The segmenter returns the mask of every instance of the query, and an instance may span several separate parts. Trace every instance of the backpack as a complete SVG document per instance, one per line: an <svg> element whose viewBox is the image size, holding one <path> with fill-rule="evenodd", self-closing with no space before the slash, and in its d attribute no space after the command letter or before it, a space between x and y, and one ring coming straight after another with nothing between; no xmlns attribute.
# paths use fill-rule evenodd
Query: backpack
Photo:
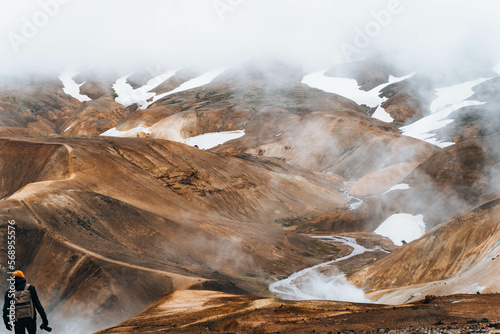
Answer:
<svg viewBox="0 0 500 334"><path fill-rule="evenodd" d="M33 302L32 301L31 292L28 290L30 286L29 284L26 284L24 290L18 291L15 292L14 300L15 302L15 319L16 321L23 318L34 318Z"/></svg>

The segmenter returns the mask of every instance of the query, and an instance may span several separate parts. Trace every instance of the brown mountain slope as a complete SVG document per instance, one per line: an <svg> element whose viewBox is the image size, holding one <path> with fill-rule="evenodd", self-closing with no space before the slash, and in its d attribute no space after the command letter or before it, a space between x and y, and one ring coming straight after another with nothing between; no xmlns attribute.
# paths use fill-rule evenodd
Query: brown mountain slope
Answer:
<svg viewBox="0 0 500 334"><path fill-rule="evenodd" d="M337 190L340 180L333 177L320 177L314 173L297 170L281 163L244 156L240 158L207 152L169 141L154 140L97 138L93 139L43 139L1 140L1 180L7 187L0 208L2 215L17 222L18 263L39 289L40 295L49 296L47 308L67 317L77 314L99 324L131 316L160 295L177 288L202 287L237 292L267 290L267 281L321 261L331 246L284 230L275 220L299 217L310 217L344 206L346 199Z"/></svg>
<svg viewBox="0 0 500 334"><path fill-rule="evenodd" d="M421 164L405 179L401 183L409 184L411 189L391 192L374 201L367 201L365 209L369 211L385 212L403 212L415 214L424 214L427 227L430 228L467 212L477 206L499 196L497 177L500 172L499 167L500 155L495 145L500 137L496 134L489 137L468 139L439 151L434 154Z"/></svg>
<svg viewBox="0 0 500 334"><path fill-rule="evenodd" d="M110 88L100 81L87 83L82 91L88 92L97 99L83 103L63 92L61 81L39 78L31 81L24 81L6 86L0 88L0 136L47 135L63 134L70 135L98 135L116 124L135 110L133 106L126 108L115 102Z"/></svg>
<svg viewBox="0 0 500 334"><path fill-rule="evenodd" d="M2 140L0 143L0 151L3 157L0 166L0 175L2 175L0 182L0 198L3 199L9 196L29 183L53 180L60 180L69 177L69 167L68 163L69 155L66 149L57 144L50 144L34 143L26 146L26 142Z"/></svg>
<svg viewBox="0 0 500 334"><path fill-rule="evenodd" d="M496 145L500 137L496 135L468 139L441 150L437 150L418 166L414 166L408 176L400 179L400 183L407 184L409 189L392 191L384 194L380 192L387 190L385 175L394 172L389 169L376 171L360 179L348 189L349 193L355 196L363 196L375 189L379 190L375 196L368 197L357 210L327 213L310 221L299 224L299 232L327 232L374 231L386 218L397 213L423 214L427 230L435 226L459 216L492 199L498 197L500 187L498 182L500 154ZM399 174L411 167L406 164L397 166Z"/></svg>
<svg viewBox="0 0 500 334"><path fill-rule="evenodd" d="M0 90L0 135L39 134L52 134L57 133L58 129L64 121L68 117L81 106L81 102L62 92L62 84L58 81L44 81L36 80L32 82L22 82L16 85L15 84L4 87Z"/></svg>
<svg viewBox="0 0 500 334"><path fill-rule="evenodd" d="M419 239L400 248L385 258L363 268L349 276L350 280L357 285L369 290L376 291L373 295L379 297L385 294L392 293L383 301L390 302L403 302L412 297L420 299L426 294L445 294L451 291L473 293L477 291L494 292L500 289L498 278L500 274L499 258L500 254L500 198L484 204L476 209L453 220L432 229Z"/></svg>
<svg viewBox="0 0 500 334"><path fill-rule="evenodd" d="M83 103L81 107L73 112L64 122L59 129L59 133L66 135L98 135L120 122L121 120L129 115L137 109L136 105L125 107L115 102L113 98L109 97L102 97L97 100L88 101Z"/></svg>
<svg viewBox="0 0 500 334"><path fill-rule="evenodd" d="M126 136L159 138L179 141L208 132L245 130L245 136L212 149L217 152L244 153L280 159L294 166L356 179L379 169L409 163L414 167L396 173L388 173L383 188L396 184L415 167L411 164L421 162L437 150L432 145L410 138L401 136L395 127L368 116L366 109L343 97L314 89L300 83L303 73L295 69L277 67L266 72L248 65L230 69L208 85L170 95L156 102L145 110L138 110L115 127ZM125 132L133 129L140 129L129 134ZM140 128L148 128L147 133Z"/></svg>
<svg viewBox="0 0 500 334"><path fill-rule="evenodd" d="M246 128L248 132L245 136L227 143L216 149L216 151L230 151L239 150L247 153L272 157L283 159L292 165L342 176L351 179L357 179L371 172L402 163L421 162L434 152L435 148L425 143L401 135L383 123L364 115L345 111L319 112L313 112L302 116L294 115L288 115L273 110L255 116ZM399 175L394 174L390 181L391 186L397 183L408 174ZM277 128L271 124L280 124Z"/></svg>

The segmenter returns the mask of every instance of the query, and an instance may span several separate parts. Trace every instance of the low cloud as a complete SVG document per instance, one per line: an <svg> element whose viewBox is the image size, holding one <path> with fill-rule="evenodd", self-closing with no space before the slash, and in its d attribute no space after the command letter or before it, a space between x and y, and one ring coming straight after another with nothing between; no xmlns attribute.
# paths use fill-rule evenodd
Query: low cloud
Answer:
<svg viewBox="0 0 500 334"><path fill-rule="evenodd" d="M466 0L433 2L429 0L414 2L406 0L380 0L359 2L314 0L309 1L219 0L193 0L189 2L178 0L137 2L128 0L89 1L67 0L32 0L20 2L4 2L0 6L0 73L27 73L49 71L61 71L70 66L79 66L125 70L150 64L161 64L171 69L202 62L230 63L235 60L265 54L317 68L346 60L345 47L349 45L356 50L346 58L360 58L377 53L400 54L399 61L430 65L447 64L452 67L477 66L483 59L498 63L500 27L495 23L500 13L500 5L495 0L482 0L471 2Z"/></svg>

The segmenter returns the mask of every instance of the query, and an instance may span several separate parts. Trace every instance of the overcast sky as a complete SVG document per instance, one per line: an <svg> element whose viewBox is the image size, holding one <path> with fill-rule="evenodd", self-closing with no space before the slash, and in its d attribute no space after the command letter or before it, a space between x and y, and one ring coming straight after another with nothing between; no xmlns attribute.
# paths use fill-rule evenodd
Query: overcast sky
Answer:
<svg viewBox="0 0 500 334"><path fill-rule="evenodd" d="M485 57L494 61L499 60L500 32L500 1L496 0L308 0L50 0L0 0L0 73L18 72L27 73L43 70L59 71L67 67L83 66L125 68L149 64L175 68L195 63L211 61L227 63L261 54L268 54L318 67L363 57L375 53L406 52L409 58L425 62L444 61L451 58L457 61L481 61Z"/></svg>

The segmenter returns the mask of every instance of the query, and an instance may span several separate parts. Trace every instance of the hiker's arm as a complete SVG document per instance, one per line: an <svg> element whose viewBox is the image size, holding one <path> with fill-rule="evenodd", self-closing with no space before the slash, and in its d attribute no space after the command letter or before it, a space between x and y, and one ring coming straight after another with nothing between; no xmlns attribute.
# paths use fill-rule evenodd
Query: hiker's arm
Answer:
<svg viewBox="0 0 500 334"><path fill-rule="evenodd" d="M8 312L8 308L10 304L10 299L8 295L8 290L5 294L3 309L3 320L5 325L7 325L9 323Z"/></svg>
<svg viewBox="0 0 500 334"><path fill-rule="evenodd" d="M45 312L38 297L36 290L34 286L30 286L30 287L32 298L33 303L36 309L40 315L44 324L48 325L48 320Z"/></svg>

